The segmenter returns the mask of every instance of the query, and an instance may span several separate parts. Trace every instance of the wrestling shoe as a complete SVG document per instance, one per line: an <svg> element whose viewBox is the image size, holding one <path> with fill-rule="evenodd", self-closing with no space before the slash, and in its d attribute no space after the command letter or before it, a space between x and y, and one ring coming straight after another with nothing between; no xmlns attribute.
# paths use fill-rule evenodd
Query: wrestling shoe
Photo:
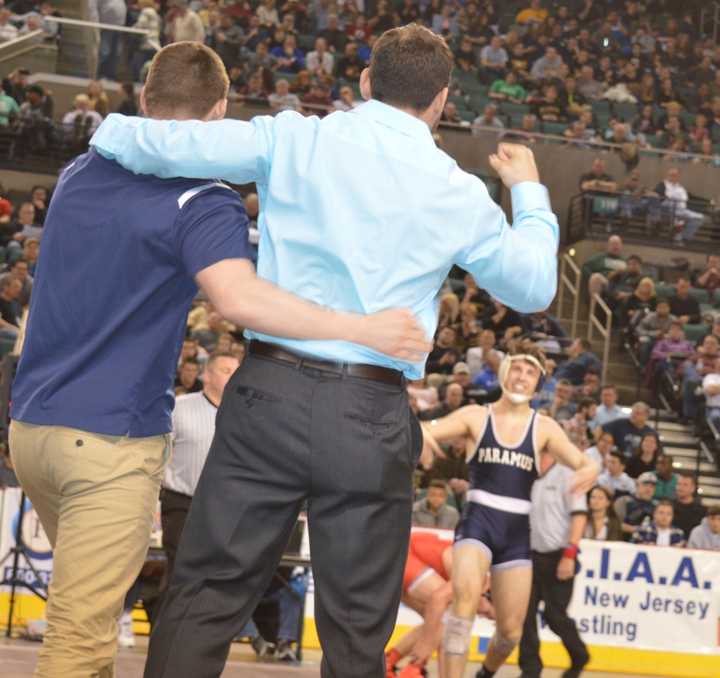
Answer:
<svg viewBox="0 0 720 678"><path fill-rule="evenodd" d="M132 626L132 618L130 612L124 612L118 622L118 645L122 648L131 648L135 647L135 638Z"/></svg>
<svg viewBox="0 0 720 678"><path fill-rule="evenodd" d="M577 678L581 675L584 668L590 661L590 656L586 653L584 658L581 659L580 662L575 664L568 669L562 674L562 678Z"/></svg>

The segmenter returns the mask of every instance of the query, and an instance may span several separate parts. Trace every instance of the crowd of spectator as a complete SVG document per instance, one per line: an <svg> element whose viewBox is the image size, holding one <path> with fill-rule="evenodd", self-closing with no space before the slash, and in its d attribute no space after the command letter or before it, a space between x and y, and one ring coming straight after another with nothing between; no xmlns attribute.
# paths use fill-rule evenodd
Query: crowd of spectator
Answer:
<svg viewBox="0 0 720 678"><path fill-rule="evenodd" d="M622 147L632 162L642 147L703 155L720 165L720 47L700 32L693 8L664 0L566 0L527 0L511 3L483 0L462 3L452 0L286 0L166 0L92 0L89 19L148 31L145 37L106 30L99 33L97 77L116 80L119 74L142 83L150 59L161 45L178 40L204 41L218 52L227 68L236 95L268 101L275 111L291 109L311 113L351 108L357 104L359 77L377 37L388 28L419 21L446 39L455 56L455 73L443 122L514 131L532 144L541 132L562 136L577 143L610 142ZM16 0L0 11L0 41L38 26L55 40L59 25L43 18L57 13L50 3L35 4L32 0Z"/></svg>

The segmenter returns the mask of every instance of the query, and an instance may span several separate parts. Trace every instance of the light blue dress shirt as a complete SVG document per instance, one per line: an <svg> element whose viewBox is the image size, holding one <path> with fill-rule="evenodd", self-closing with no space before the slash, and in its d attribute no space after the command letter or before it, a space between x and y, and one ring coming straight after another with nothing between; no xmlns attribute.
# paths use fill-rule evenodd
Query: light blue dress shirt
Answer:
<svg viewBox="0 0 720 678"><path fill-rule="evenodd" d="M482 180L460 169L454 160L436 147L428 126L417 118L374 99L349 112L335 112L322 119L288 112L241 121L164 121L109 115L91 141L100 153L134 172L165 177L219 178L238 184L256 182L261 206L258 275L297 295L333 309L367 314L389 308L410 307L432 337L437 325L436 297L453 263L472 273L479 285L508 306L525 313L547 308L556 293L558 226L545 186L528 181L512 187L513 227L509 225L501 208L490 198ZM424 363L412 364L394 360L360 345L334 341L302 341L247 332L248 337L272 342L322 359L375 364L401 370L412 380L423 376Z"/></svg>

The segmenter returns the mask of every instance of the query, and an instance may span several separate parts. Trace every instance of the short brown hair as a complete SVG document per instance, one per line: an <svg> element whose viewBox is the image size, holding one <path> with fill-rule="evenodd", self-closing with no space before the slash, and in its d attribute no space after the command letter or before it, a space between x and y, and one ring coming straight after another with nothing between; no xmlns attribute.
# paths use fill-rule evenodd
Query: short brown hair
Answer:
<svg viewBox="0 0 720 678"><path fill-rule="evenodd" d="M441 90L449 86L453 62L452 53L443 39L428 29L417 24L410 24L403 27L391 29L382 34L373 47L369 68L370 81L373 98L391 105L409 108L416 111L423 111L427 109Z"/></svg>
<svg viewBox="0 0 720 678"><path fill-rule="evenodd" d="M216 52L201 43L188 41L181 41L166 46L157 53L151 63L144 90L146 113L152 117L174 117L179 116L201 119L207 116L217 102L228 97L229 81L224 64Z"/></svg>
<svg viewBox="0 0 720 678"><path fill-rule="evenodd" d="M443 489L447 494L448 490L446 482L440 479L434 479L428 484L428 489L432 488Z"/></svg>

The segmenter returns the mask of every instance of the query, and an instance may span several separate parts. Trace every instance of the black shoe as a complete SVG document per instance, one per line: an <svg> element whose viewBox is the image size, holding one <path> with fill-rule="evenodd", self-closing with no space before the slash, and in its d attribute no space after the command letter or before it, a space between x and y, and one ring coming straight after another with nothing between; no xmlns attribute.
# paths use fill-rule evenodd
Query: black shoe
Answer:
<svg viewBox="0 0 720 678"><path fill-rule="evenodd" d="M589 655L586 655L585 659L578 663L572 666L562 674L562 678L579 678L585 666L589 663L590 659Z"/></svg>
<svg viewBox="0 0 720 678"><path fill-rule="evenodd" d="M300 664L295 651L292 646L292 641L284 640L279 640L275 653L275 660L292 664Z"/></svg>

